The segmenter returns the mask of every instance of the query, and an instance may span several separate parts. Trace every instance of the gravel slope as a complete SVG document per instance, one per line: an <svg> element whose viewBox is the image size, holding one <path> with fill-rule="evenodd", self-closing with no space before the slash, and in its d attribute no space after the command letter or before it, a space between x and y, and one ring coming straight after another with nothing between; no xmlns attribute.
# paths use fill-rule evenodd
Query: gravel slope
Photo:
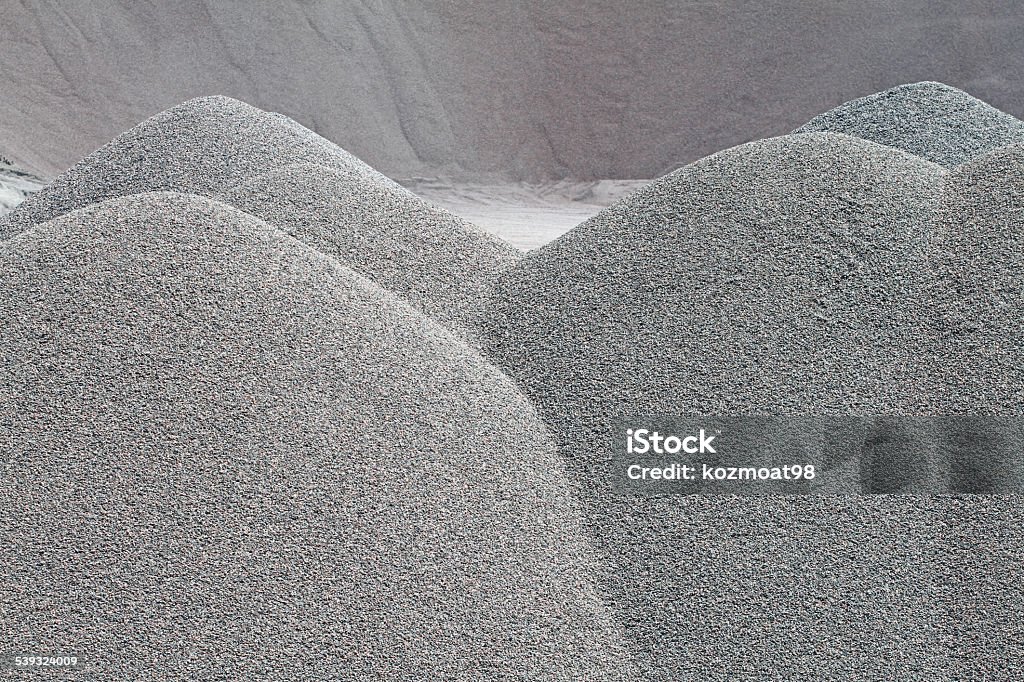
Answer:
<svg viewBox="0 0 1024 682"><path fill-rule="evenodd" d="M913 354L918 313L904 299L918 292L921 264L946 172L916 157L848 136L818 133L770 139L729 149L655 181L548 245L528 254L495 286L488 329L495 358L521 376L525 387L541 401L578 400L590 394L603 405L630 404L642 385L646 401L690 406L704 413L766 409L800 413L809 402L835 412L903 406L913 390L897 381Z"/></svg>
<svg viewBox="0 0 1024 682"><path fill-rule="evenodd" d="M393 183L383 183L374 177L353 177L350 173L312 164L295 164L244 180L216 198L266 221L404 298L423 312L450 328L466 331L475 328L483 298L493 280L520 258L517 249L445 210L431 204Z"/></svg>
<svg viewBox="0 0 1024 682"><path fill-rule="evenodd" d="M0 532L15 544L0 556L0 629L10 650L77 652L90 657L103 679L396 679L628 680L628 657L593 582L594 565L559 463L541 421L510 381L444 330L374 284L283 233L226 205L188 194L148 193L95 204L0 243L0 440L4 454L0 487Z"/></svg>
<svg viewBox="0 0 1024 682"><path fill-rule="evenodd" d="M932 325L930 351L924 356L933 384L928 390L937 411L962 415L992 415L992 419L974 419L954 431L954 474L965 492L1002 493L1024 490L1023 424L1017 418L1024 414L1024 371L1024 332L1021 328L1024 257L1024 142L992 151L952 172L946 184L941 217L927 254L931 280L928 301Z"/></svg>
<svg viewBox="0 0 1024 682"><path fill-rule="evenodd" d="M870 414L911 412L918 405L911 360L923 346L917 318L924 254L946 171L917 157L849 136L817 133L770 139L727 150L654 182L547 246L529 254L498 282L491 306L490 349L494 360L519 382L553 430L584 498L596 543L606 555L605 588L649 679L946 679L945 649L933 630L941 618L927 606L943 566L932 563L943 503L920 496L707 497L637 498L610 491L602 454L608 427L620 414ZM941 489L942 482L906 477L895 490ZM833 462L837 489L842 490L848 462Z"/></svg>
<svg viewBox="0 0 1024 682"><path fill-rule="evenodd" d="M936 82L922 82L903 85L851 101L815 117L794 132L832 132L848 134L906 151L948 168L954 167L1002 146L1024 142L1024 122L956 88Z"/></svg>
<svg viewBox="0 0 1024 682"><path fill-rule="evenodd" d="M293 163L308 162L327 166L354 177L370 177L385 185L393 183L341 148L280 115L268 113L227 97L205 97L190 100L143 121L83 159L0 221L0 239L78 208L110 198L151 191L175 191L209 196L255 175Z"/></svg>

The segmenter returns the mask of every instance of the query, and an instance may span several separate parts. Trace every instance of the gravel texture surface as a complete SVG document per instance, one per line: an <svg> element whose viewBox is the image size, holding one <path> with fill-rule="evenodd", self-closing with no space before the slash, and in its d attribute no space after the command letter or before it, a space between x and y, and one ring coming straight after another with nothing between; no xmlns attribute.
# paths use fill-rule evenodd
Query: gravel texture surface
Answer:
<svg viewBox="0 0 1024 682"><path fill-rule="evenodd" d="M658 180L526 258L499 280L490 308L492 358L518 381L557 435L592 520L595 541L607 557L605 588L649 679L946 679L945 650L933 631L942 618L927 607L942 567L932 561L943 503L923 496L754 498L716 497L636 498L611 493L601 455L609 424L628 414L899 414L918 406L912 359L922 346L917 319L925 250L946 171L911 154L845 135L814 133L771 139L727 150ZM843 462L835 462L836 489L842 490ZM905 491L923 482L907 480Z"/></svg>
<svg viewBox="0 0 1024 682"><path fill-rule="evenodd" d="M386 186L394 183L339 147L281 115L265 112L227 97L204 97L188 101L145 120L86 157L8 215L0 218L0 239L83 206L110 198L151 191L175 191L210 196L240 181L289 164L307 162L328 166L354 177L372 177Z"/></svg>
<svg viewBox="0 0 1024 682"><path fill-rule="evenodd" d="M934 581L938 586L933 604L941 614L935 632L948 654L949 671L944 679L1010 682L1019 679L1024 664L1024 507L1024 495L951 497L943 499L939 526L943 541L936 543L933 562L942 568Z"/></svg>
<svg viewBox="0 0 1024 682"><path fill-rule="evenodd" d="M1024 143L999 149L952 172L947 183L942 218L929 249L929 264L935 275L933 293L936 321L948 362L937 389L946 389L941 401L962 411L968 408L985 413L1017 412L1021 409L1020 390L1024 372L1021 362L1024 357L1024 301L1021 297L1024 282Z"/></svg>
<svg viewBox="0 0 1024 682"><path fill-rule="evenodd" d="M922 359L932 370L929 390L935 411L964 415L993 415L993 420L982 420L955 436L952 472L964 491L984 493L1024 491L1024 427L1019 418L1024 412L1024 329L1021 322L1024 317L1024 241L1024 142L995 150L953 171L946 182L941 216L927 254L931 273L928 306L933 327L927 337L934 342Z"/></svg>
<svg viewBox="0 0 1024 682"><path fill-rule="evenodd" d="M594 560L554 449L537 415L511 381L445 330L363 277L266 224L223 204L188 194L149 193L95 204L0 243L0 451L0 532L9 544L0 555L0 627L6 649L83 653L100 670L88 679L628 680L628 656L594 585Z"/></svg>
<svg viewBox="0 0 1024 682"><path fill-rule="evenodd" d="M462 331L475 329L484 294L497 276L516 262L520 254L515 248L447 211L429 203L403 188L370 176L353 176L350 172L308 164L294 164L244 181L216 197L269 223L405 298L420 310L448 327Z"/></svg>
<svg viewBox="0 0 1024 682"><path fill-rule="evenodd" d="M1024 122L956 88L936 82L923 82L903 85L848 102L814 118L794 132L833 132L851 135L906 151L948 168L954 167L1002 146L1024 142Z"/></svg>
<svg viewBox="0 0 1024 682"><path fill-rule="evenodd" d="M1024 662L1024 521L1020 496L949 497L931 492L1004 492L1024 486L1021 373L1024 124L947 85L920 82L851 102L813 120L798 133L730 148L655 180L554 241L525 255L417 197L293 120L220 97L196 99L151 118L85 159L0 221L0 531L14 541L0 557L0 625L10 649L80 650L111 678L418 680L1014 680ZM874 464L868 490L901 495L634 497L613 492L607 469L607 431L622 415L689 414L954 415L941 429L901 427L916 449ZM822 469L822 492L860 491L860 461L839 457ZM873 439L891 427L876 421Z"/></svg>

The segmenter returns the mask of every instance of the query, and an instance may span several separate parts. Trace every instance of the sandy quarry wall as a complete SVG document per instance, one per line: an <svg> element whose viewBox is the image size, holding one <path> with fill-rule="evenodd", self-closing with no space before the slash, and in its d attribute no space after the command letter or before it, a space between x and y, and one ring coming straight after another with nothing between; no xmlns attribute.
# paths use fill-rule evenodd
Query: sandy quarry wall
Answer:
<svg viewBox="0 0 1024 682"><path fill-rule="evenodd" d="M198 95L222 94L289 115L394 177L443 174L457 178L653 177L726 146L789 131L838 103L901 83L929 79L957 86L1017 116L1024 115L1024 5L1017 3L860 0L849 3L672 2L663 0L635 3L460 0L426 4L402 0L162 3L97 0L81 3L29 0L4 4L0 34L0 150L22 166L53 175L144 117Z"/></svg>

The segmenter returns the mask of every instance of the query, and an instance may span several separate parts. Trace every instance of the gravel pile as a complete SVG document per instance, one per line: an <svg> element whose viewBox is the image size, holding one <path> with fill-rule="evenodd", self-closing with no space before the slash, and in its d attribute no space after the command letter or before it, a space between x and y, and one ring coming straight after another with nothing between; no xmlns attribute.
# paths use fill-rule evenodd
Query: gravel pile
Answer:
<svg viewBox="0 0 1024 682"><path fill-rule="evenodd" d="M934 383L930 390L936 411L964 415L991 415L996 418L952 425L953 442L964 445L955 456L953 472L964 492L1004 492L1024 489L1024 427L1016 417L1024 416L1024 299L1024 241L1024 143L999 149L953 171L947 180L941 218L928 252L929 268L933 275L930 293L934 345L923 359L931 369Z"/></svg>
<svg viewBox="0 0 1024 682"><path fill-rule="evenodd" d="M957 166L996 148L1024 141L1024 122L989 105L956 88L935 81L903 85L846 103L814 118L795 132L833 132L851 135L906 151L948 168Z"/></svg>
<svg viewBox="0 0 1024 682"><path fill-rule="evenodd" d="M518 260L521 252L462 219L427 202L394 183L382 183L372 177L354 177L346 171L308 164L295 164L248 179L216 197L267 222L410 301L415 307L452 329L474 330L484 295L497 276Z"/></svg>
<svg viewBox="0 0 1024 682"><path fill-rule="evenodd" d="M623 415L692 414L897 414L914 410L919 391L910 369L922 346L919 312L924 255L946 172L941 167L909 154L849 136L817 133L765 140L726 150L660 179L524 259L498 281L490 307L489 352L536 403L573 467L597 543L609 558L604 579L610 600L651 680L706 679L846 679L854 669L861 679L942 679L941 643L932 635L936 615L919 606L932 597L930 557L941 504L910 494L893 497L627 497L609 490L605 453L609 427ZM859 463L834 462L826 474L841 491ZM908 476L894 490L930 490L940 482Z"/></svg>
<svg viewBox="0 0 1024 682"><path fill-rule="evenodd" d="M68 170L10 214L0 219L0 239L78 208L110 198L151 191L175 191L210 196L242 180L292 163L307 162L328 166L355 177L372 178L385 185L394 183L339 147L279 114L268 113L227 97L205 97L190 100L150 118L119 136Z"/></svg>
<svg viewBox="0 0 1024 682"><path fill-rule="evenodd" d="M590 394L603 405L635 403L640 385L645 403L687 406L699 413L803 413L810 404L840 414L903 407L910 389L899 382L918 338L913 323L917 313L905 300L916 288L945 170L916 157L849 136L821 133L789 136L752 143L721 152L653 182L552 243L526 255L495 287L487 329L494 357L519 375L531 394L554 407Z"/></svg>
<svg viewBox="0 0 1024 682"><path fill-rule="evenodd" d="M394 679L627 680L627 654L593 584L594 566L556 454L537 415L512 382L440 327L373 283L255 218L215 201L172 193L149 193L95 204L0 243L0 449L4 454L0 530L12 545L0 555L0 628L11 651L78 652L89 656L102 679Z"/></svg>
<svg viewBox="0 0 1024 682"><path fill-rule="evenodd" d="M1023 657L1021 497L949 497L931 492L1004 492L1024 487L1022 404L1024 221L1024 124L947 85L919 82L848 103L813 120L795 134L729 148L653 182L548 245L523 256L465 221L417 197L293 120L222 97L191 100L128 130L0 220L0 387L0 529L16 549L0 555L0 626L9 650L85 653L103 678L418 680L1004 679ZM914 445L866 468L851 451L823 463L816 493L897 492L901 495L715 496L638 497L613 490L608 467L610 429L631 415L816 415L796 438L876 442L892 435ZM838 436L828 415L952 415L937 430L924 421L897 428L884 418Z"/></svg>
<svg viewBox="0 0 1024 682"><path fill-rule="evenodd" d="M330 142L283 115L263 111L223 96L191 100L142 122L79 163L0 221L0 240L74 209L111 198L151 191L175 191L217 198L263 219L402 296L426 314L466 335L475 328L483 294L496 275L516 260L520 252L465 221L421 199Z"/></svg>

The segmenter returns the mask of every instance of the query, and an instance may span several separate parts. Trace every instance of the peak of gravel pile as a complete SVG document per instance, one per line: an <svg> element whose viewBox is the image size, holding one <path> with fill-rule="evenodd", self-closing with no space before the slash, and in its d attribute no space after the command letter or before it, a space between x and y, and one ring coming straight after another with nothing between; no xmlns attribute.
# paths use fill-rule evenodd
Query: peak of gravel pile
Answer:
<svg viewBox="0 0 1024 682"><path fill-rule="evenodd" d="M160 677L374 680L477 679L629 680L626 652L593 584L590 555L555 453L536 414L511 381L440 327L373 283L257 219L216 201L172 193L147 193L88 206L0 243L0 447L5 484L0 488L0 529L18 548L0 554L0 609L5 646L18 651L82 652L104 679Z"/></svg>
<svg viewBox="0 0 1024 682"><path fill-rule="evenodd" d="M537 404L573 469L598 543L608 557L605 588L650 679L843 679L854 669L865 679L929 677L943 672L929 612L912 606L929 600L932 587L927 557L937 512L916 497L628 497L610 490L605 460L609 426L625 415L692 414L898 414L916 407L917 391L909 369L921 343L916 327L922 265L945 170L908 153L849 136L815 133L765 140L726 150L654 182L547 246L530 253L499 280L490 303L489 352ZM893 490L927 489L932 482L913 478L930 463L920 461ZM859 464L836 461L824 484L843 490L843 468Z"/></svg>
<svg viewBox="0 0 1024 682"><path fill-rule="evenodd" d="M394 183L382 183L371 177L354 177L348 172L310 164L295 164L251 178L218 195L218 199L260 218L405 298L420 310L453 329L473 330L486 291L495 278L520 258L518 250L443 209L434 206Z"/></svg>
<svg viewBox="0 0 1024 682"><path fill-rule="evenodd" d="M921 82L902 85L885 91L847 102L814 118L794 132L831 132L847 134L906 151L948 168L959 165L999 147L1024 141L1024 122L956 88L938 82Z"/></svg>
<svg viewBox="0 0 1024 682"><path fill-rule="evenodd" d="M601 395L601 403L637 402L684 405L700 413L803 413L811 403L826 412L847 413L905 405L905 396L895 379L905 367L893 353L911 353L913 330L899 323L915 315L904 299L916 284L945 170L917 157L845 135L815 133L769 139L726 150L651 183L550 244L526 255L496 284L488 330L495 359L522 371L525 385L536 396Z"/></svg>
<svg viewBox="0 0 1024 682"><path fill-rule="evenodd" d="M293 163L306 162L328 166L355 177L372 178L385 185L392 182L339 147L281 115L266 112L227 97L217 96L192 99L143 121L85 158L0 221L0 239L78 208L110 198L151 191L175 191L210 196L249 177Z"/></svg>

